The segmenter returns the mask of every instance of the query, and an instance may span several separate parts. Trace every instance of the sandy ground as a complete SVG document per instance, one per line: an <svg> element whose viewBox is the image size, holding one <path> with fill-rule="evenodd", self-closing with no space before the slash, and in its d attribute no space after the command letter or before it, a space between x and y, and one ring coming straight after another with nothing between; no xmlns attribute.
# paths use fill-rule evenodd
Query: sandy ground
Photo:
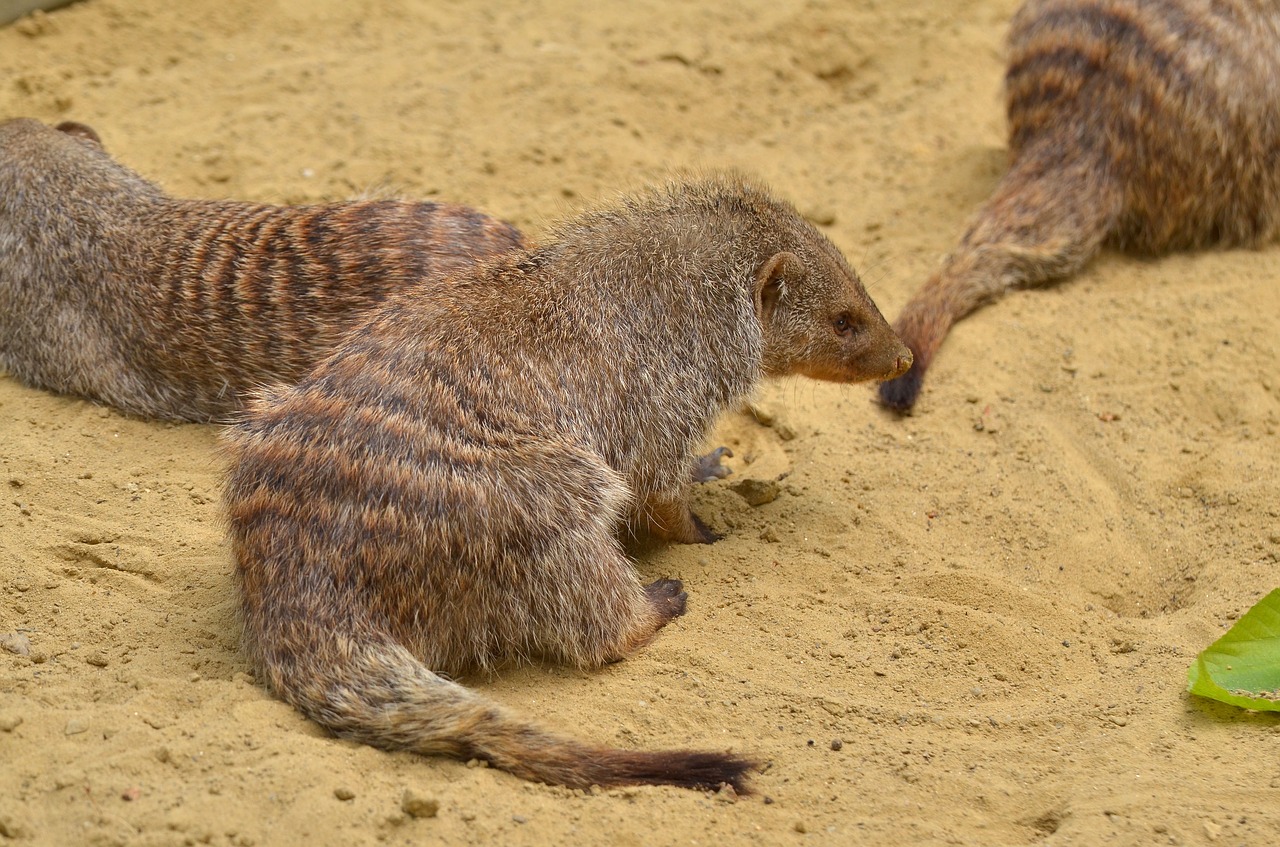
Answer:
<svg viewBox="0 0 1280 847"><path fill-rule="evenodd" d="M1280 248L1141 260L1107 254L1074 282L1015 295L962 323L944 347L916 416L899 421L874 406L870 389L789 380L761 392L773 426L732 415L716 435L737 450L735 479L786 476L779 499L754 509L722 482L699 490L696 508L728 537L711 548L665 547L643 553L640 571L685 579L691 612L636 658L594 673L536 666L468 682L553 728L628 747L709 746L749 752L768 764L744 800L661 788L576 793L456 762L385 753L329 737L255 683L239 650L232 565L221 525L216 429L153 424L0 380L0 631L25 634L30 656L0 651L0 844L909 844L1271 844L1280 830L1280 721L1188 698L1184 673L1193 656L1279 580ZM1015 0L651 2L316 2L91 0L0 30L0 115L88 121L121 160L179 194L296 202L388 191L475 203L536 233L572 208L686 165L733 165L761 175L820 224L863 272L873 295L891 318L946 250L1004 165L1000 42ZM405 791L439 802L434 819L401 811Z"/></svg>

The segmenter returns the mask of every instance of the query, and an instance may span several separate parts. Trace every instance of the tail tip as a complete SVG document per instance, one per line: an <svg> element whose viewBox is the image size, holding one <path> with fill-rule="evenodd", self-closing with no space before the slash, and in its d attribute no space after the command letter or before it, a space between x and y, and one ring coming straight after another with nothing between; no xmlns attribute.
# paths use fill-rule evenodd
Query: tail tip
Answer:
<svg viewBox="0 0 1280 847"><path fill-rule="evenodd" d="M688 787L717 792L727 786L738 796L747 796L753 793L747 776L753 771L759 771L759 764L753 760L727 753L722 754L701 754L708 759L704 766L692 769L690 774L696 781Z"/></svg>
<svg viewBox="0 0 1280 847"><path fill-rule="evenodd" d="M904 374L894 379L881 383L878 389L880 403L885 407L901 415L911 414L922 388L924 371L917 363Z"/></svg>
<svg viewBox="0 0 1280 847"><path fill-rule="evenodd" d="M747 778L750 772L759 770L759 764L753 760L729 753L676 751L678 752L649 754L633 759L632 766L615 775L617 784L639 784L668 785L702 791L717 791L727 785L739 796L751 795L752 791Z"/></svg>

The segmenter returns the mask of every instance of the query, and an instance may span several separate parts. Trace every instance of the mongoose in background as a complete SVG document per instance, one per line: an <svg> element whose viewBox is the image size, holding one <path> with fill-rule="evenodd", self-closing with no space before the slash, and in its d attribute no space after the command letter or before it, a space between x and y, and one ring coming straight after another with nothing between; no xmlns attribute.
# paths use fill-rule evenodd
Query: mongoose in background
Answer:
<svg viewBox="0 0 1280 847"><path fill-rule="evenodd" d="M705 542L712 538L687 507L695 449L721 412L741 401L762 376L798 373L837 382L888 378L905 371L910 358L837 249L786 205L740 177L718 175L645 193L561 226L543 247L502 257L460 276L448 290L427 298L414 287L392 296L299 384L269 389L228 434L232 464L226 496L233 549L242 581L245 641L261 674L278 695L336 733L384 748L482 759L523 778L572 786L646 784L742 788L749 761L719 752L638 752L592 746L546 733L436 673L458 674L540 657L591 668L627 657L686 607L681 583L663 579L644 587L617 539L626 524L674 541Z"/></svg>
<svg viewBox="0 0 1280 847"><path fill-rule="evenodd" d="M29 118L0 122L0 366L26 384L90 398L144 417L201 421L227 419L242 407L248 393L264 383L301 379L363 312L393 291L424 280L433 281L521 244L520 234L510 225L461 206L425 202L365 201L295 207L172 198L107 155L91 127L68 122L55 130Z"/></svg>
<svg viewBox="0 0 1280 847"><path fill-rule="evenodd" d="M904 310L894 326L916 356L907 375L879 387L883 404L906 412L916 401L924 374L953 322L1015 287L1039 284L1075 273L1106 244L1144 254L1211 245L1255 245L1276 235L1280 213L1280 4L1270 0L1033 0L1022 7L1011 24L1006 90L1012 164L990 199L974 214L959 245Z"/></svg>

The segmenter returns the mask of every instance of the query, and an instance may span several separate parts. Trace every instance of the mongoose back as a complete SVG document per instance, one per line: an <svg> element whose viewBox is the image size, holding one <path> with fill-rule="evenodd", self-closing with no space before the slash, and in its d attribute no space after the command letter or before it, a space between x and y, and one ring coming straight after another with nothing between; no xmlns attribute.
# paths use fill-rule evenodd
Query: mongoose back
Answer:
<svg viewBox="0 0 1280 847"><path fill-rule="evenodd" d="M903 311L895 326L916 357L907 375L879 387L883 404L904 411L914 406L925 372L953 322L1018 286L1036 285L1075 273L1106 244L1144 254L1214 245L1253 245L1275 237L1280 223L1280 3L1260 0L1031 0L1020 9L1011 25L1006 89L1011 165L988 201L975 212L959 244Z"/></svg>
<svg viewBox="0 0 1280 847"><path fill-rule="evenodd" d="M91 127L67 122L57 130L27 118L0 122L0 366L29 385L90 398L143 417L202 421L226 419L241 408L250 390L272 381L295 381L308 371L364 311L393 291L424 279L436 279L521 244L520 234L509 225L462 206L426 202L366 201L295 207L172 198L107 155Z"/></svg>
<svg viewBox="0 0 1280 847"><path fill-rule="evenodd" d="M642 784L742 788L749 761L719 752L641 752L597 747L546 733L443 677L537 657L592 667L627 657L685 609L682 585L670 579L642 585L618 538L627 526L685 543L713 540L687 506L696 448L718 414L741 400L763 375L802 374L838 382L893 377L909 366L909 356L836 248L792 209L741 177L715 175L644 193L561 226L541 248L500 257L461 276L443 296L419 297L413 289L392 296L299 384L269 390L228 433L232 465L226 492L231 539L242 585L245 640L263 678L277 694L332 731L379 747L481 759L524 778L572 786Z"/></svg>

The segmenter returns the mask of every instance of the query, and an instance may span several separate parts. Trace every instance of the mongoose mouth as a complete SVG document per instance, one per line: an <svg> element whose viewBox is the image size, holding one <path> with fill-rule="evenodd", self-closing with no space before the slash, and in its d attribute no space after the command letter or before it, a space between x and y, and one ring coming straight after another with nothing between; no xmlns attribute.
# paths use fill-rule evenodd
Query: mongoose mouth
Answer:
<svg viewBox="0 0 1280 847"><path fill-rule="evenodd" d="M913 364L913 356L905 346L901 351L895 354L888 367L882 362L859 360L839 362L809 362L798 368L796 372L816 380L844 383L875 382L885 382L896 378L907 372Z"/></svg>

